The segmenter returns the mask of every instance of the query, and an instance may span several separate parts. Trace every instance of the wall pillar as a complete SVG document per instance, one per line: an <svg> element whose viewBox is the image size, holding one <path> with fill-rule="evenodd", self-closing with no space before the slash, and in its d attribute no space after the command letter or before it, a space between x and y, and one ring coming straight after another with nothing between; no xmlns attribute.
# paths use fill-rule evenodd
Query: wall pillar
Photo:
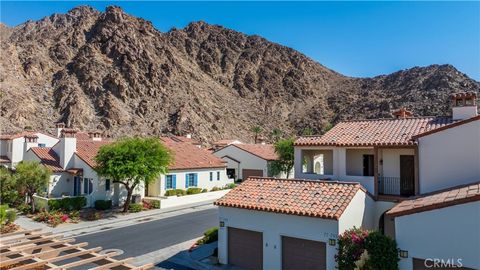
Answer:
<svg viewBox="0 0 480 270"><path fill-rule="evenodd" d="M378 185L379 185L378 181L379 179L378 175L379 167L379 151L378 147L375 146L374 149L374 194L373 194L376 199L378 196Z"/></svg>

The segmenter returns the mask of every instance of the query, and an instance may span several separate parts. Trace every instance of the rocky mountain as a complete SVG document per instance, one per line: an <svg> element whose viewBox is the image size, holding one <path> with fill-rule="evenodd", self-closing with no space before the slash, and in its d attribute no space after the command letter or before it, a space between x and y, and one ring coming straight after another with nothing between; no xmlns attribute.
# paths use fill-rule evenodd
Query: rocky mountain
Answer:
<svg viewBox="0 0 480 270"><path fill-rule="evenodd" d="M329 69L290 48L273 43L259 36L251 36L215 25L199 22L192 23L183 29L173 29L165 33L157 31L150 22L126 14L118 7L108 7L104 13L83 5L63 14L55 14L37 21L30 21L12 28L0 24L1 49L0 68L0 132L16 131L30 125L34 129L50 129L57 120L80 129L99 129L111 136L173 134L191 133L203 142L224 138L251 140L251 126L263 126L264 136L277 127L288 134L301 134L307 127L318 133L328 124L342 119L388 117L393 109L404 105L418 115L449 114L449 94L458 91L480 91L480 83L469 78L450 65L436 65L415 68L372 78L350 78Z"/></svg>

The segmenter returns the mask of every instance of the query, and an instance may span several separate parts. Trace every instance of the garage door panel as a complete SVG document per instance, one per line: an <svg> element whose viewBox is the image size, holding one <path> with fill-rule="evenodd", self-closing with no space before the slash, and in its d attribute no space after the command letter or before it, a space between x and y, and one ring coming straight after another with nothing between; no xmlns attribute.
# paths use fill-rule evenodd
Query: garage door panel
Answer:
<svg viewBox="0 0 480 270"><path fill-rule="evenodd" d="M322 242L314 241L303 239L282 236L282 270L294 270L298 269L311 270L326 270L326 244Z"/></svg>
<svg viewBox="0 0 480 270"><path fill-rule="evenodd" d="M263 170L246 169L244 169L243 168L242 173L243 180L247 179L248 177L255 176L263 177Z"/></svg>
<svg viewBox="0 0 480 270"><path fill-rule="evenodd" d="M229 264L237 266L245 269L254 270L261 270L263 267L263 236L261 232L257 232L248 230L239 229L231 227L228 227L228 256Z"/></svg>

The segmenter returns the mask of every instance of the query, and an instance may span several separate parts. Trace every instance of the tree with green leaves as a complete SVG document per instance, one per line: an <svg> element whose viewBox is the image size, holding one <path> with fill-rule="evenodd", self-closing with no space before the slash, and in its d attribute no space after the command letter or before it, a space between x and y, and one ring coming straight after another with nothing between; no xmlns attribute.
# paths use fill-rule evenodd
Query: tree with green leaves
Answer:
<svg viewBox="0 0 480 270"><path fill-rule="evenodd" d="M282 130L281 130L277 128L276 128L272 130L271 135L273 141L276 142L280 140L283 135L283 134Z"/></svg>
<svg viewBox="0 0 480 270"><path fill-rule="evenodd" d="M15 202L18 197L18 194L16 186L15 179L9 169L0 166L0 204L9 204L11 207Z"/></svg>
<svg viewBox="0 0 480 270"><path fill-rule="evenodd" d="M254 126L254 128L253 126L251 130L254 134L254 143L256 144L258 141L258 135L262 132L262 128L259 126Z"/></svg>
<svg viewBox="0 0 480 270"><path fill-rule="evenodd" d="M273 175L277 175L281 173L285 173L287 178L289 177L291 171L294 166L294 141L293 137L288 139L283 139L276 142L274 146L276 152L278 156L278 160L273 161L269 163L269 174L273 176Z"/></svg>
<svg viewBox="0 0 480 270"><path fill-rule="evenodd" d="M135 188L142 184L146 186L152 181L159 177L160 174L167 174L168 167L172 160L172 155L168 149L161 143L159 139L153 138L126 138L116 142L102 146L95 158L97 165L95 169L99 175L112 179L114 183L119 183L125 186L127 192L127 196L123 208L123 212L127 212L130 204L132 195Z"/></svg>
<svg viewBox="0 0 480 270"><path fill-rule="evenodd" d="M17 187L20 192L25 194L25 196L29 199L31 207L31 213L35 212L34 195L35 194L46 189L50 180L51 172L48 168L35 161L22 161L16 166L15 177Z"/></svg>

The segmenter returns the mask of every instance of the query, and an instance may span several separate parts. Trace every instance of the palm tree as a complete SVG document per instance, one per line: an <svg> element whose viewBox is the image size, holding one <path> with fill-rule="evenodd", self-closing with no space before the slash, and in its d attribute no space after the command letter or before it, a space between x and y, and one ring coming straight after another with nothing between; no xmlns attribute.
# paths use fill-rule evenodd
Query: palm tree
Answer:
<svg viewBox="0 0 480 270"><path fill-rule="evenodd" d="M276 142L282 137L283 133L280 129L276 128L272 130L271 135L274 142Z"/></svg>
<svg viewBox="0 0 480 270"><path fill-rule="evenodd" d="M254 126L254 128L253 126L251 130L254 134L254 140L255 144L257 143L258 139L258 135L262 132L262 128L259 126Z"/></svg>

